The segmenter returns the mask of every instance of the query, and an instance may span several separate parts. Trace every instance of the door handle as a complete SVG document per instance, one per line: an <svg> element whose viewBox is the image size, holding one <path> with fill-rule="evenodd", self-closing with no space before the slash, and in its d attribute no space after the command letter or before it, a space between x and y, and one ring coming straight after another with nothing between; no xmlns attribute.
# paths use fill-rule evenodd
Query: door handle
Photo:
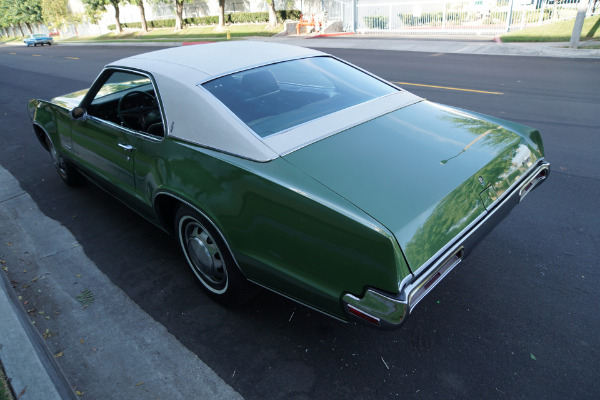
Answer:
<svg viewBox="0 0 600 400"><path fill-rule="evenodd" d="M125 151L131 153L135 148L131 145L126 144L122 143L118 143L118 146Z"/></svg>

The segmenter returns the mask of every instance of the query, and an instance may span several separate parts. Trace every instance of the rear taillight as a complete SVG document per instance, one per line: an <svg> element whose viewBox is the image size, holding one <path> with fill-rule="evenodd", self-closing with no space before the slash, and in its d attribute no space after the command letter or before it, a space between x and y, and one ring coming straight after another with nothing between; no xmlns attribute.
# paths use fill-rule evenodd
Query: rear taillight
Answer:
<svg viewBox="0 0 600 400"><path fill-rule="evenodd" d="M348 308L348 312L353 315L358 317L365 321L380 327L380 319L376 317L372 316L357 308L353 306L348 304L347 306Z"/></svg>

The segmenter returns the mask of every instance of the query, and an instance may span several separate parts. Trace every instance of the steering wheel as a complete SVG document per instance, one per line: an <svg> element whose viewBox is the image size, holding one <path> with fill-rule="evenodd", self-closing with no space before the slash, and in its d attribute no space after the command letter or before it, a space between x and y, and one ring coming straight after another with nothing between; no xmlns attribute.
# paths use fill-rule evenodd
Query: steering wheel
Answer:
<svg viewBox="0 0 600 400"><path fill-rule="evenodd" d="M126 94L119 100L117 110L118 117L124 126L133 129L144 131L152 124L160 120L160 114L157 106L155 97L146 92L136 90ZM128 106L128 101L125 100L135 96L141 96L145 99L131 108L124 109L122 108Z"/></svg>

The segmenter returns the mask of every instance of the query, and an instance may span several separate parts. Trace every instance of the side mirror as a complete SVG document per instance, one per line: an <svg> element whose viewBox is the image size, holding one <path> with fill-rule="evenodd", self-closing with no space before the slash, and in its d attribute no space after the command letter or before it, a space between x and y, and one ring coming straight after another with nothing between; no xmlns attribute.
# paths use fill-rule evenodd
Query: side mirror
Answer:
<svg viewBox="0 0 600 400"><path fill-rule="evenodd" d="M76 107L71 111L71 115L73 119L77 120L78 119L85 118L86 114L87 114L85 109L81 107Z"/></svg>

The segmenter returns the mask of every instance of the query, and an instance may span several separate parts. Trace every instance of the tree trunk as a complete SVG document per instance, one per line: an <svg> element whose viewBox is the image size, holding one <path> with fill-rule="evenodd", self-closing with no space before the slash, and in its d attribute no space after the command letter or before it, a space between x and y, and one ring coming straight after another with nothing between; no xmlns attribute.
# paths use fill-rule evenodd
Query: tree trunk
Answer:
<svg viewBox="0 0 600 400"><path fill-rule="evenodd" d="M144 32L148 31L147 21L146 20L145 15L145 11L143 3L143 0L138 0L138 6L140 13L141 19L142 29Z"/></svg>
<svg viewBox="0 0 600 400"><path fill-rule="evenodd" d="M32 29L31 24L29 22L25 22L26 25L28 29L30 34L33 34L34 33Z"/></svg>
<svg viewBox="0 0 600 400"><path fill-rule="evenodd" d="M17 23L17 27L18 27L21 33L22 38L23 37L25 36L23 32L22 27L20 23Z"/></svg>
<svg viewBox="0 0 600 400"><path fill-rule="evenodd" d="M225 27L224 26L224 14L225 4L225 0L219 0L219 22L218 26L221 28Z"/></svg>
<svg viewBox="0 0 600 400"><path fill-rule="evenodd" d="M275 9L274 0L268 0L267 3L268 3L269 11L269 26L274 27L277 25L277 15Z"/></svg>
<svg viewBox="0 0 600 400"><path fill-rule="evenodd" d="M122 33L122 29L119 17L120 16L120 12L118 4L118 2L113 2L113 4L115 11L115 21L117 33Z"/></svg>
<svg viewBox="0 0 600 400"><path fill-rule="evenodd" d="M176 8L176 19L175 30L181 30L183 27L183 16L182 18L183 10L183 0L175 0Z"/></svg>

